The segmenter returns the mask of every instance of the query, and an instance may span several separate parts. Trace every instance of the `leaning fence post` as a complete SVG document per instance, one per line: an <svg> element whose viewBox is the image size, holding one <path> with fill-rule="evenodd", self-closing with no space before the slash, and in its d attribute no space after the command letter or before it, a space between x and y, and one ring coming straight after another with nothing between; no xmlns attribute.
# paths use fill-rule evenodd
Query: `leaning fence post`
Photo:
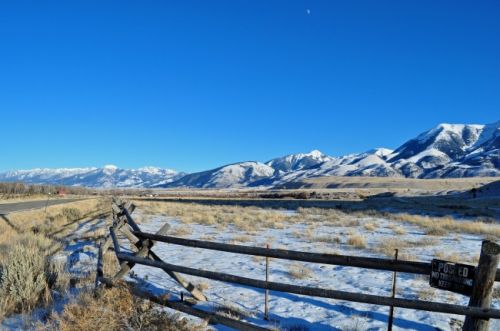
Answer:
<svg viewBox="0 0 500 331"><path fill-rule="evenodd" d="M472 292L469 303L469 307L490 308L492 299L492 295L496 272L500 256L500 246L494 242L486 240L482 242L480 258L475 274ZM463 326L463 331L488 331L489 319L483 319L467 316Z"/></svg>

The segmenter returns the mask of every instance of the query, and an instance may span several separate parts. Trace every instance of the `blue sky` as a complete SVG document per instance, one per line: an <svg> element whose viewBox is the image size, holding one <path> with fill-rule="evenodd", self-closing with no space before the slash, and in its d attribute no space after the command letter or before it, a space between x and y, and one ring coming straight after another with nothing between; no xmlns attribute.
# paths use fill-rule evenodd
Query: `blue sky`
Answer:
<svg viewBox="0 0 500 331"><path fill-rule="evenodd" d="M317 149L332 155L360 152L376 147L394 148L410 138L442 122L461 123L490 123L500 119L500 2L496 1L121 1L18 1L0 2L0 115L2 133L0 170L40 167L100 166L111 163L121 167L158 166L187 171L198 171L237 161L250 160L264 161L280 155Z"/></svg>

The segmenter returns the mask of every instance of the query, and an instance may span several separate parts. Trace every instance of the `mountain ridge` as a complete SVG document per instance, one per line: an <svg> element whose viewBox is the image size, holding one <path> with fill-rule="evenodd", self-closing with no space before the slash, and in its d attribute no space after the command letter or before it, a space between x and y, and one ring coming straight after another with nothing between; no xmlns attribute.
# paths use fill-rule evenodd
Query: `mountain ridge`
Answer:
<svg viewBox="0 0 500 331"><path fill-rule="evenodd" d="M420 178L489 177L500 176L500 121L486 125L470 124L453 124L443 123L412 138L394 150L383 148L375 148L365 152L333 157L316 150L306 153L297 153L275 158L266 162L252 161L238 162L221 166L217 168L190 174L173 170L154 167L144 167L136 169L122 169L112 165L101 167L73 168L18 170L0 173L0 181L22 181L32 184L51 184L108 188L113 187L135 187L158 188L186 187L201 188L230 188L263 186L268 187L313 177L328 176L370 176Z"/></svg>

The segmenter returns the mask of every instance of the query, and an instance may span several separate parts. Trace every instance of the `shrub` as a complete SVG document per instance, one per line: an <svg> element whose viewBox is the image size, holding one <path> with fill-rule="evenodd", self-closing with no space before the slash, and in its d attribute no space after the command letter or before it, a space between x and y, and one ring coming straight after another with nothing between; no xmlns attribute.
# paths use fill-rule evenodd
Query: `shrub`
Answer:
<svg viewBox="0 0 500 331"><path fill-rule="evenodd" d="M30 310L38 303L43 300L48 300L48 291L49 285L55 281L56 275L50 271L48 262L47 253L50 243L48 239L40 235L32 234L27 234L16 243L9 252L5 263L1 271L0 284L0 291L3 300L10 303L9 312Z"/></svg>

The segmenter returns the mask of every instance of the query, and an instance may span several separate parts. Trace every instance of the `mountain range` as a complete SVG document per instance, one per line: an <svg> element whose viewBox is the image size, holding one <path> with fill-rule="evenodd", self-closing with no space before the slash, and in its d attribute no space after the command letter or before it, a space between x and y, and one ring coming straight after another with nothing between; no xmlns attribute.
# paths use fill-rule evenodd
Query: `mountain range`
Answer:
<svg viewBox="0 0 500 331"><path fill-rule="evenodd" d="M442 178L500 176L500 121L487 125L441 124L413 138L394 150L378 148L362 153L336 157L330 156L315 150L309 153L293 154L273 159L267 162L247 161L222 166L218 168L191 174L153 167L147 167L136 169L120 169L115 166L109 165L102 168L77 168L18 170L0 173L0 181L7 182L21 181L27 183L96 187L102 188L121 187L168 188L179 187L210 188L269 187L312 177L327 176L369 176L423 178Z"/></svg>

